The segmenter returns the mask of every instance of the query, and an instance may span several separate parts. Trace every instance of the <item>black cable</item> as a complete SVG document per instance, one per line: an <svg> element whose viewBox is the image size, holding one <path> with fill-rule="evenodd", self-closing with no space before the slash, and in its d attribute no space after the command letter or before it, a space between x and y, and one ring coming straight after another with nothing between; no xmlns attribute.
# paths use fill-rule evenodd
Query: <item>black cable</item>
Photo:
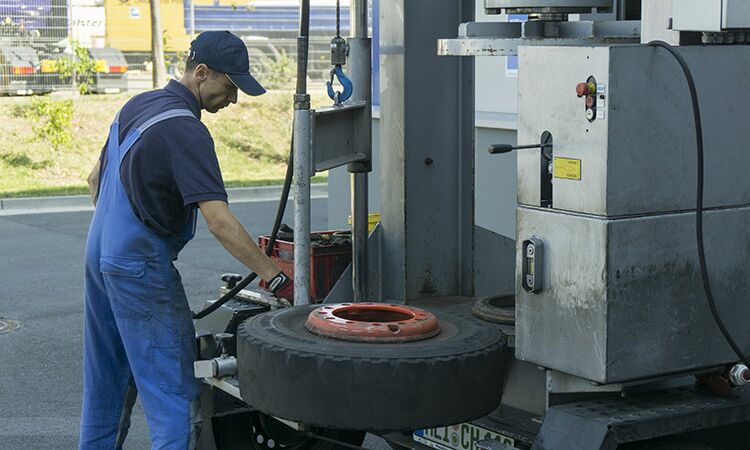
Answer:
<svg viewBox="0 0 750 450"><path fill-rule="evenodd" d="M750 368L750 361L737 344L728 331L716 308L712 292L706 263L703 232L704 164L703 132L696 88L692 74L684 58L670 45L662 41L651 41L647 45L664 48L678 61L686 78L691 96L696 133L697 155L697 190L696 213L696 235L699 257L699 264L705 292L709 307L716 323L725 339L742 363Z"/></svg>

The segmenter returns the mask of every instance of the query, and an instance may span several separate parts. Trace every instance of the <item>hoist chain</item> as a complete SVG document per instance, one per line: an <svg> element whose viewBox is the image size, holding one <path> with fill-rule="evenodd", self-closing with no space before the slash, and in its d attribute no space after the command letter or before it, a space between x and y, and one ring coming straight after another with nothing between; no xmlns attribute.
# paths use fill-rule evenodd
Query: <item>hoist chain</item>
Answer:
<svg viewBox="0 0 750 450"><path fill-rule="evenodd" d="M340 0L336 0L336 37L340 37Z"/></svg>

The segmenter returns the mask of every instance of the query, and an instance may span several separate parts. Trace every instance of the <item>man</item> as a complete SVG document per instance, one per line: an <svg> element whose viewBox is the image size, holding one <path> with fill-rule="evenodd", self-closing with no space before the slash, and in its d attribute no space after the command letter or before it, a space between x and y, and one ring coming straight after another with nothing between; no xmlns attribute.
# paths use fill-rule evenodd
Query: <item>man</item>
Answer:
<svg viewBox="0 0 750 450"><path fill-rule="evenodd" d="M192 427L199 386L192 373L195 356L194 326L179 274L172 264L181 249L193 237L197 206L212 233L231 254L268 282L274 295L291 299L292 283L259 248L230 211L211 136L200 120L203 108L212 114L237 101L238 88L250 96L266 92L250 74L247 49L241 40L227 31L203 33L191 43L185 74L180 81L170 81L166 88L137 95L121 109L114 121L100 159L88 180L96 207L86 246L83 401L80 440L80 449L111 449L121 445L129 421L126 403L136 387L144 407L153 449L191 449Z"/></svg>

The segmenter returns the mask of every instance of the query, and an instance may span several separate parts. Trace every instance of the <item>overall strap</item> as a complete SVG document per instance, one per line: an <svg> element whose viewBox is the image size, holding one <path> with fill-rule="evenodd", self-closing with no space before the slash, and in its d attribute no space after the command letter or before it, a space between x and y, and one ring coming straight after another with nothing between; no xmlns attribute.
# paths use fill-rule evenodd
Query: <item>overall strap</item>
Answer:
<svg viewBox="0 0 750 450"><path fill-rule="evenodd" d="M119 148L119 161L120 163L131 147L140 137L146 130L156 124L169 119L177 117L191 117L195 118L195 115L190 111L186 109L172 109L161 113L145 121L144 123L132 130L120 145Z"/></svg>
<svg viewBox="0 0 750 450"><path fill-rule="evenodd" d="M106 152L106 168L118 167L119 159L118 152L119 154L119 111L110 127Z"/></svg>

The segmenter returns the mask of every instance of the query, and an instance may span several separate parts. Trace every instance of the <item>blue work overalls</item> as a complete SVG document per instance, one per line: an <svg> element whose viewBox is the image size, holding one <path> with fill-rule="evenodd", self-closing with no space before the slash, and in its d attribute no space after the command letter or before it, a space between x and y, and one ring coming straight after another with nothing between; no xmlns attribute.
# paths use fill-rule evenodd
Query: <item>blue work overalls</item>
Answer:
<svg viewBox="0 0 750 450"><path fill-rule="evenodd" d="M120 164L132 146L148 128L159 122L176 117L195 117L189 110L177 109L167 111L147 120L119 143L119 115L111 125L104 169L101 175L96 208L89 231L86 249L83 396L79 449L111 449L121 442L129 424L129 408L125 406L127 393L137 387L149 426L153 449L186 449L190 447L199 385L192 372L196 353L193 321L179 275L173 264L179 252L195 233L195 207L179 238L160 236L148 229L133 213L120 177Z"/></svg>

